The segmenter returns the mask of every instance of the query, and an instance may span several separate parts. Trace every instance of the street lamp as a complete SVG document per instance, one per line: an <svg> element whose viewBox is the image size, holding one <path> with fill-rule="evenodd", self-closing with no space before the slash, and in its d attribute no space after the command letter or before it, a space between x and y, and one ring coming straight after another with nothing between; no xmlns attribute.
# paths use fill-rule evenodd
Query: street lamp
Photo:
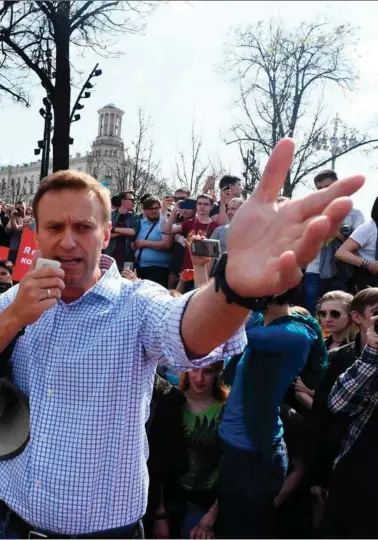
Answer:
<svg viewBox="0 0 378 540"><path fill-rule="evenodd" d="M328 133L323 132L315 142L315 146L316 150L330 151L331 155L331 165L333 170L335 169L336 159L339 154L353 148L358 142L353 131L348 138L345 127L343 136L339 138L339 129L341 126L341 121L339 115L337 114L332 122L334 127L332 136L328 137Z"/></svg>
<svg viewBox="0 0 378 540"><path fill-rule="evenodd" d="M34 155L39 155L42 149L40 180L41 180L48 175L49 161L51 140L52 110L50 95L48 95L42 99L44 107L39 110L39 114L44 118L44 127L43 140L38 142L38 147L34 151ZM46 74L50 81L52 77L52 52L49 46L49 42L47 41L46 55L47 67Z"/></svg>

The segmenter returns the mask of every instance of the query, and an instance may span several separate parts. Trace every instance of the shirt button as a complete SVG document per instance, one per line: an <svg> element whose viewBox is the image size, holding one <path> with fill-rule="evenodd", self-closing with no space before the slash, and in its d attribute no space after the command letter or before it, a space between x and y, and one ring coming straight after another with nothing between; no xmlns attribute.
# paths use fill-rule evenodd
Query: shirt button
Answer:
<svg viewBox="0 0 378 540"><path fill-rule="evenodd" d="M53 389L48 389L47 392L47 396L49 397L53 397L53 396L55 392Z"/></svg>
<svg viewBox="0 0 378 540"><path fill-rule="evenodd" d="M41 484L40 480L36 480L35 484L36 488L40 488Z"/></svg>

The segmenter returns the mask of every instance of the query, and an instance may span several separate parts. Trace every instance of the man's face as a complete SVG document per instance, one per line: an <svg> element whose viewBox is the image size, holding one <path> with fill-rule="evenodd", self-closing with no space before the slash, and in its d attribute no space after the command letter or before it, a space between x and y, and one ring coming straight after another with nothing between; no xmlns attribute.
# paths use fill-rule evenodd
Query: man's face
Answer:
<svg viewBox="0 0 378 540"><path fill-rule="evenodd" d="M197 213L200 216L205 217L209 217L210 212L212 206L210 202L207 198L199 198L196 205Z"/></svg>
<svg viewBox="0 0 378 540"><path fill-rule="evenodd" d="M319 190L324 189L328 187L333 184L334 180L331 178L325 178L325 179L321 181L316 183L316 189Z"/></svg>
<svg viewBox="0 0 378 540"><path fill-rule="evenodd" d="M120 208L120 212L122 213L133 212L134 210L134 198L132 194L127 194L125 199L122 199L122 203Z"/></svg>
<svg viewBox="0 0 378 540"><path fill-rule="evenodd" d="M12 277L9 271L5 268L1 266L0 267L0 283L11 283Z"/></svg>
<svg viewBox="0 0 378 540"><path fill-rule="evenodd" d="M65 274L64 281L67 289L72 288L82 288L83 292L92 286L98 272L99 261L102 249L107 247L110 237L111 224L104 224L103 209L96 195L85 190L74 190L67 189L60 191L51 191L42 196L38 210L38 228L36 237L38 248L41 252L41 257L60 261Z"/></svg>
<svg viewBox="0 0 378 540"><path fill-rule="evenodd" d="M21 215L21 217L25 217L26 206L23 202L23 204L17 204L15 207L15 211Z"/></svg>
<svg viewBox="0 0 378 540"><path fill-rule="evenodd" d="M352 311L352 317L355 323L359 326L362 331L366 332L372 325L371 318L378 315L378 302L371 305L366 306L364 310L364 314L362 315L355 311Z"/></svg>
<svg viewBox="0 0 378 540"><path fill-rule="evenodd" d="M239 181L234 184L231 184L230 186L231 194L232 198L236 198L241 196L242 191L241 182Z"/></svg>
<svg viewBox="0 0 378 540"><path fill-rule="evenodd" d="M175 201L184 200L188 198L188 193L179 190L175 192Z"/></svg>
<svg viewBox="0 0 378 540"><path fill-rule="evenodd" d="M144 210L146 215L147 219L151 221L155 221L159 219L160 217L160 209L161 211L160 205L156 202L149 208Z"/></svg>
<svg viewBox="0 0 378 540"><path fill-rule="evenodd" d="M244 202L237 199L232 199L229 204L227 210L227 216L230 222L233 218L235 214L238 209L243 203Z"/></svg>

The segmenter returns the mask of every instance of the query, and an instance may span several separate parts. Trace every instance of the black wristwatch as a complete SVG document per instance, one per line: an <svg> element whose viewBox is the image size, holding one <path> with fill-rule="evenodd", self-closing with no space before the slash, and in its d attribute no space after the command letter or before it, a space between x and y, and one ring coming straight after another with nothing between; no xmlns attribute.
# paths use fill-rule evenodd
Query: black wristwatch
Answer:
<svg viewBox="0 0 378 540"><path fill-rule="evenodd" d="M225 273L228 256L225 252L218 261L214 270L213 275L215 279L215 289L217 293L221 288L228 304L234 303L249 310L256 311L260 311L265 309L271 305L274 296L255 298L249 298L241 297L230 288L227 282Z"/></svg>

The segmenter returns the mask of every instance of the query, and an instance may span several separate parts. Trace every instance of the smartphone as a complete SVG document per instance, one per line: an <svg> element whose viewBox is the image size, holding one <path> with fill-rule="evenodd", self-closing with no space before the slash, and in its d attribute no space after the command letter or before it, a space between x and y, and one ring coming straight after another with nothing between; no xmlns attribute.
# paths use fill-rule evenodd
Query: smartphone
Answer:
<svg viewBox="0 0 378 540"><path fill-rule="evenodd" d="M191 245L191 250L193 255L214 258L220 258L220 244L219 240L205 239L203 240L194 240Z"/></svg>
<svg viewBox="0 0 378 540"><path fill-rule="evenodd" d="M129 270L133 271L134 269L134 263L132 262L125 262L123 268L123 270Z"/></svg>
<svg viewBox="0 0 378 540"><path fill-rule="evenodd" d="M59 261L47 259L45 258L38 258L36 264L35 268L37 269L45 267L49 267L57 268L61 267L61 263Z"/></svg>
<svg viewBox="0 0 378 540"><path fill-rule="evenodd" d="M190 210L195 210L196 208L196 200L192 199L185 199L179 203L179 208L183 210L185 209Z"/></svg>

